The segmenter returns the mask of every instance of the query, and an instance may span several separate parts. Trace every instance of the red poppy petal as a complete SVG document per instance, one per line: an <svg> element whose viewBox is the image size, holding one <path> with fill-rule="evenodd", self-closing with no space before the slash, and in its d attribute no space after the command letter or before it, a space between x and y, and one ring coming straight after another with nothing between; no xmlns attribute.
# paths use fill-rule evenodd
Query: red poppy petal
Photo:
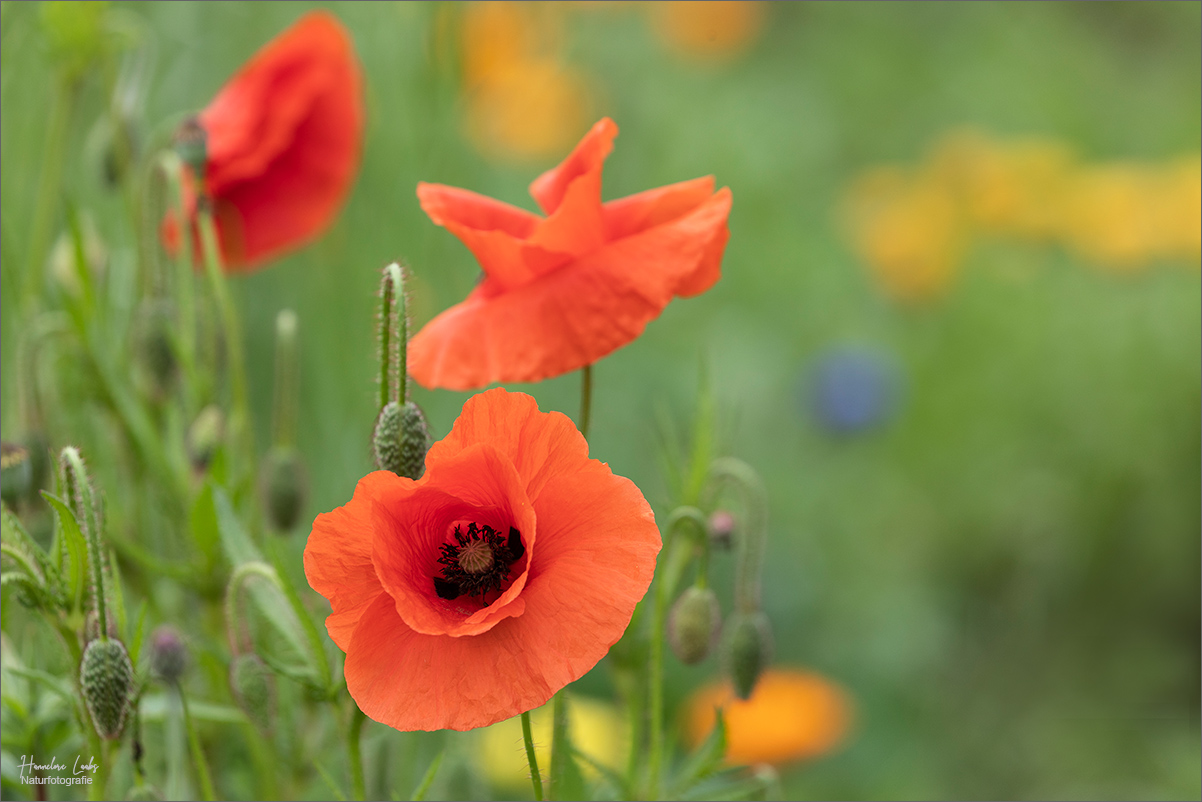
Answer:
<svg viewBox="0 0 1202 802"><path fill-rule="evenodd" d="M332 511L317 516L304 551L304 565L306 577L311 587L329 600L333 611L326 621L327 630L336 644L345 651L349 646L352 633L367 605L384 592L371 559L373 534L372 510L374 498L393 499L406 481L388 471L377 471L361 479L350 502Z"/></svg>
<svg viewBox="0 0 1202 802"><path fill-rule="evenodd" d="M419 183L417 192L422 207L434 222L448 229L470 249L485 272L503 290L519 287L541 274L557 268L570 261L570 254L555 252L523 240L542 221L537 215L469 191L441 185Z"/></svg>
<svg viewBox="0 0 1202 802"><path fill-rule="evenodd" d="M730 233L724 218L721 225L714 228L711 236L705 246L702 258L697 267L676 289L676 294L681 297L691 297L705 292L717 282L721 275L721 263ZM730 203L730 190L725 188L717 194L725 193L728 210Z"/></svg>
<svg viewBox="0 0 1202 802"><path fill-rule="evenodd" d="M545 703L565 683L547 679L539 643L524 641L512 623L522 619L508 618L480 636L453 637L417 634L404 623L387 593L380 596L365 612L353 636L344 667L348 690L362 711L371 718L399 730L471 729L492 724Z"/></svg>
<svg viewBox="0 0 1202 802"><path fill-rule="evenodd" d="M604 118L595 124L571 153L557 166L539 176L530 186L529 192L546 214L551 215L558 209L573 182L583 176L594 173L599 176L603 164L613 147L613 139L618 135L618 127L610 118Z"/></svg>
<svg viewBox="0 0 1202 802"><path fill-rule="evenodd" d="M705 279L713 283L716 265L709 266L730 210L730 192L724 189L686 216L617 241L562 268L510 292L492 294L478 290L431 321L410 341L409 370L422 386L466 390L497 382L532 382L578 369L599 359L636 338L683 286L692 290L693 275L709 267Z"/></svg>
<svg viewBox="0 0 1202 802"><path fill-rule="evenodd" d="M714 179L712 175L652 189L606 203L602 206L607 239L612 240L620 239L681 217L708 200L714 193Z"/></svg>
<svg viewBox="0 0 1202 802"><path fill-rule="evenodd" d="M508 616L521 615L525 604L519 597L527 581L526 567L535 552L536 521L534 511L512 462L490 445L481 443L446 458L427 459L426 475L400 503L378 503L374 504L372 560L381 585L394 597L396 610L406 625L423 634L461 636L483 633ZM437 596L432 578L441 575L439 547L447 541L455 524L471 522L486 524L503 533L513 526L521 532L526 555L509 588L486 608L469 596L447 601Z"/></svg>
<svg viewBox="0 0 1202 802"><path fill-rule="evenodd" d="M453 222L469 228L484 231L499 230L520 239L528 237L541 220L540 216L520 208L468 190L439 184L419 182L417 186L417 194L422 208L436 225L444 226Z"/></svg>
<svg viewBox="0 0 1202 802"><path fill-rule="evenodd" d="M567 416L557 412L544 413L539 410L535 399L524 393L509 392L501 388L495 388L475 395L467 400L450 433L441 441L433 445L427 456L427 464L449 459L475 444L487 443L510 460L525 484L525 493L532 503L537 502L544 485L554 474L558 466L583 464L589 461L587 442Z"/></svg>

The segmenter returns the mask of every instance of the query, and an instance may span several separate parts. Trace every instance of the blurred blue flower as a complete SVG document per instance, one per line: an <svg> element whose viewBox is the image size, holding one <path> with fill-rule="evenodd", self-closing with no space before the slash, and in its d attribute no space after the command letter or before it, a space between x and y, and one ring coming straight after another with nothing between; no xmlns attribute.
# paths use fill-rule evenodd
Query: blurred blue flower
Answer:
<svg viewBox="0 0 1202 802"><path fill-rule="evenodd" d="M853 433L885 423L896 412L900 393L900 374L895 358L878 348L859 346L834 346L819 355L811 368L804 394L804 402L812 405L815 418L822 427L838 433Z"/></svg>

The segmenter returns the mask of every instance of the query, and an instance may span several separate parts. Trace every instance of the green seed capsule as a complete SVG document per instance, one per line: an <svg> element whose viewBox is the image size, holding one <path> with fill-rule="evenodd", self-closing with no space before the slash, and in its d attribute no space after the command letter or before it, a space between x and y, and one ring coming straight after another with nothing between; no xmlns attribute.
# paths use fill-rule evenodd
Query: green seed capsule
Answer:
<svg viewBox="0 0 1202 802"><path fill-rule="evenodd" d="M267 456L263 469L263 485L268 519L277 531L288 532L295 526L303 509L306 498L307 480L303 464L297 451L290 448L274 448Z"/></svg>
<svg viewBox="0 0 1202 802"><path fill-rule="evenodd" d="M667 635L672 651L681 662L691 665L702 661L708 656L717 639L721 621L720 607L716 596L713 591L707 588L690 587L678 598L669 615Z"/></svg>
<svg viewBox="0 0 1202 802"><path fill-rule="evenodd" d="M83 697L97 733L104 739L114 739L120 736L134 684L134 671L124 645L118 640L106 638L91 641L86 648L81 662L80 685Z"/></svg>
<svg viewBox="0 0 1202 802"><path fill-rule="evenodd" d="M743 699L749 698L760 675L771 660L773 648L772 636L769 621L763 613L758 611L751 613L741 613L729 620L724 637L723 652L725 668L733 683L737 695Z"/></svg>
<svg viewBox="0 0 1202 802"><path fill-rule="evenodd" d="M269 731L273 722L275 710L275 687L274 676L266 665L256 654L248 652L235 656L230 667L230 683L233 696L250 720L263 732Z"/></svg>
<svg viewBox="0 0 1202 802"><path fill-rule="evenodd" d="M390 401L382 410L378 417L373 435L373 450L377 465L381 470L389 470L404 478L417 479L424 473L426 455L429 445L428 427L421 409L414 402L407 402L403 405Z"/></svg>

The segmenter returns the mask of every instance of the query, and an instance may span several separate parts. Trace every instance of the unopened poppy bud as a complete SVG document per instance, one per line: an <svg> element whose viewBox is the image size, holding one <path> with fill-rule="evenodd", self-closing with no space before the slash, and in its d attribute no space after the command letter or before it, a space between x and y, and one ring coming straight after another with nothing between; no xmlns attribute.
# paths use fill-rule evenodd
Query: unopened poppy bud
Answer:
<svg viewBox="0 0 1202 802"><path fill-rule="evenodd" d="M97 734L104 739L114 739L120 735L134 685L134 672L126 649L120 641L112 638L101 638L90 642L84 652L80 670L80 688Z"/></svg>
<svg viewBox="0 0 1202 802"><path fill-rule="evenodd" d="M268 452L263 469L263 492L268 519L277 531L288 532L294 527L304 506L307 493L307 479L303 463L297 449L277 447Z"/></svg>
<svg viewBox="0 0 1202 802"><path fill-rule="evenodd" d="M400 404L394 401L385 405L378 417L373 436L373 448L377 466L383 470L389 470L400 476L417 480L425 471L425 458L429 445L428 427L421 409L413 401Z"/></svg>
<svg viewBox="0 0 1202 802"><path fill-rule="evenodd" d="M157 628L151 636L150 649L150 661L153 672L167 684L176 684L187 669L189 660L187 648L178 630L170 625L164 625Z"/></svg>
<svg viewBox="0 0 1202 802"><path fill-rule="evenodd" d="M723 550L729 550L737 524L735 517L729 510L719 509L713 512L709 519L709 529L710 541L712 545Z"/></svg>
<svg viewBox="0 0 1202 802"><path fill-rule="evenodd" d="M230 687L235 700L251 721L262 731L269 730L273 722L275 707L275 683L273 674L263 661L255 653L247 652L234 657L230 667Z"/></svg>
<svg viewBox="0 0 1202 802"><path fill-rule="evenodd" d="M173 144L176 152L182 161L191 168L193 174L203 187L203 181L207 159L207 133L201 124L198 117L194 115L184 120L176 131Z"/></svg>
<svg viewBox="0 0 1202 802"><path fill-rule="evenodd" d="M716 596L710 588L689 587L677 600L670 611L667 631L669 643L673 652L681 662L691 665L704 660L713 648L718 636L721 619L720 607Z"/></svg>
<svg viewBox="0 0 1202 802"><path fill-rule="evenodd" d="M186 439L186 445L189 458L195 470L201 473L205 470L224 437L225 420L222 411L215 405L209 405L202 410L189 428Z"/></svg>
<svg viewBox="0 0 1202 802"><path fill-rule="evenodd" d="M748 699L760 675L771 660L773 644L769 621L761 611L750 613L741 613L729 620L723 643L723 654L726 671L730 677L737 695L743 699Z"/></svg>
<svg viewBox="0 0 1202 802"><path fill-rule="evenodd" d="M23 446L5 441L0 444L0 498L9 505L15 507L18 500L27 496L32 480L32 462L29 450Z"/></svg>

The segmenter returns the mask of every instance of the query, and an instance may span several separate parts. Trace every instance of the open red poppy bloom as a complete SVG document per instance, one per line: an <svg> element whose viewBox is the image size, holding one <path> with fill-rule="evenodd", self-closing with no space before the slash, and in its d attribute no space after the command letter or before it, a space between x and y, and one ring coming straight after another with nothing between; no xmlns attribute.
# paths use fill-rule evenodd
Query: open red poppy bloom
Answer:
<svg viewBox="0 0 1202 802"><path fill-rule="evenodd" d="M264 47L232 77L197 118L207 137L206 192L211 202L226 270L245 271L313 239L329 225L350 190L360 159L364 121L361 71L348 33L332 14L319 10L308 14ZM169 247L179 237L171 220L164 231Z"/></svg>
<svg viewBox="0 0 1202 802"><path fill-rule="evenodd" d="M584 367L635 339L674 297L703 293L720 278L720 263L729 234L727 224L732 197L728 188L715 192L712 176L658 188L606 203L601 202L601 171L619 129L608 117L597 123L563 162L534 181L529 189L547 218L463 189L420 182L416 194L429 217L455 234L475 254L486 276L466 299L434 318L409 343L409 371L422 386L464 390L499 382L537 381Z"/></svg>
<svg viewBox="0 0 1202 802"><path fill-rule="evenodd" d="M349 692L367 716L400 730L469 729L488 725L544 704L555 692L591 669L620 637L650 583L661 542L652 512L636 485L588 456L587 443L565 415L539 412L533 397L496 388L468 399L450 434L428 451L425 474L416 482L382 470L361 479L349 504L316 518L303 558L309 584L330 601L333 611L325 623L332 640L346 652L345 673Z"/></svg>

